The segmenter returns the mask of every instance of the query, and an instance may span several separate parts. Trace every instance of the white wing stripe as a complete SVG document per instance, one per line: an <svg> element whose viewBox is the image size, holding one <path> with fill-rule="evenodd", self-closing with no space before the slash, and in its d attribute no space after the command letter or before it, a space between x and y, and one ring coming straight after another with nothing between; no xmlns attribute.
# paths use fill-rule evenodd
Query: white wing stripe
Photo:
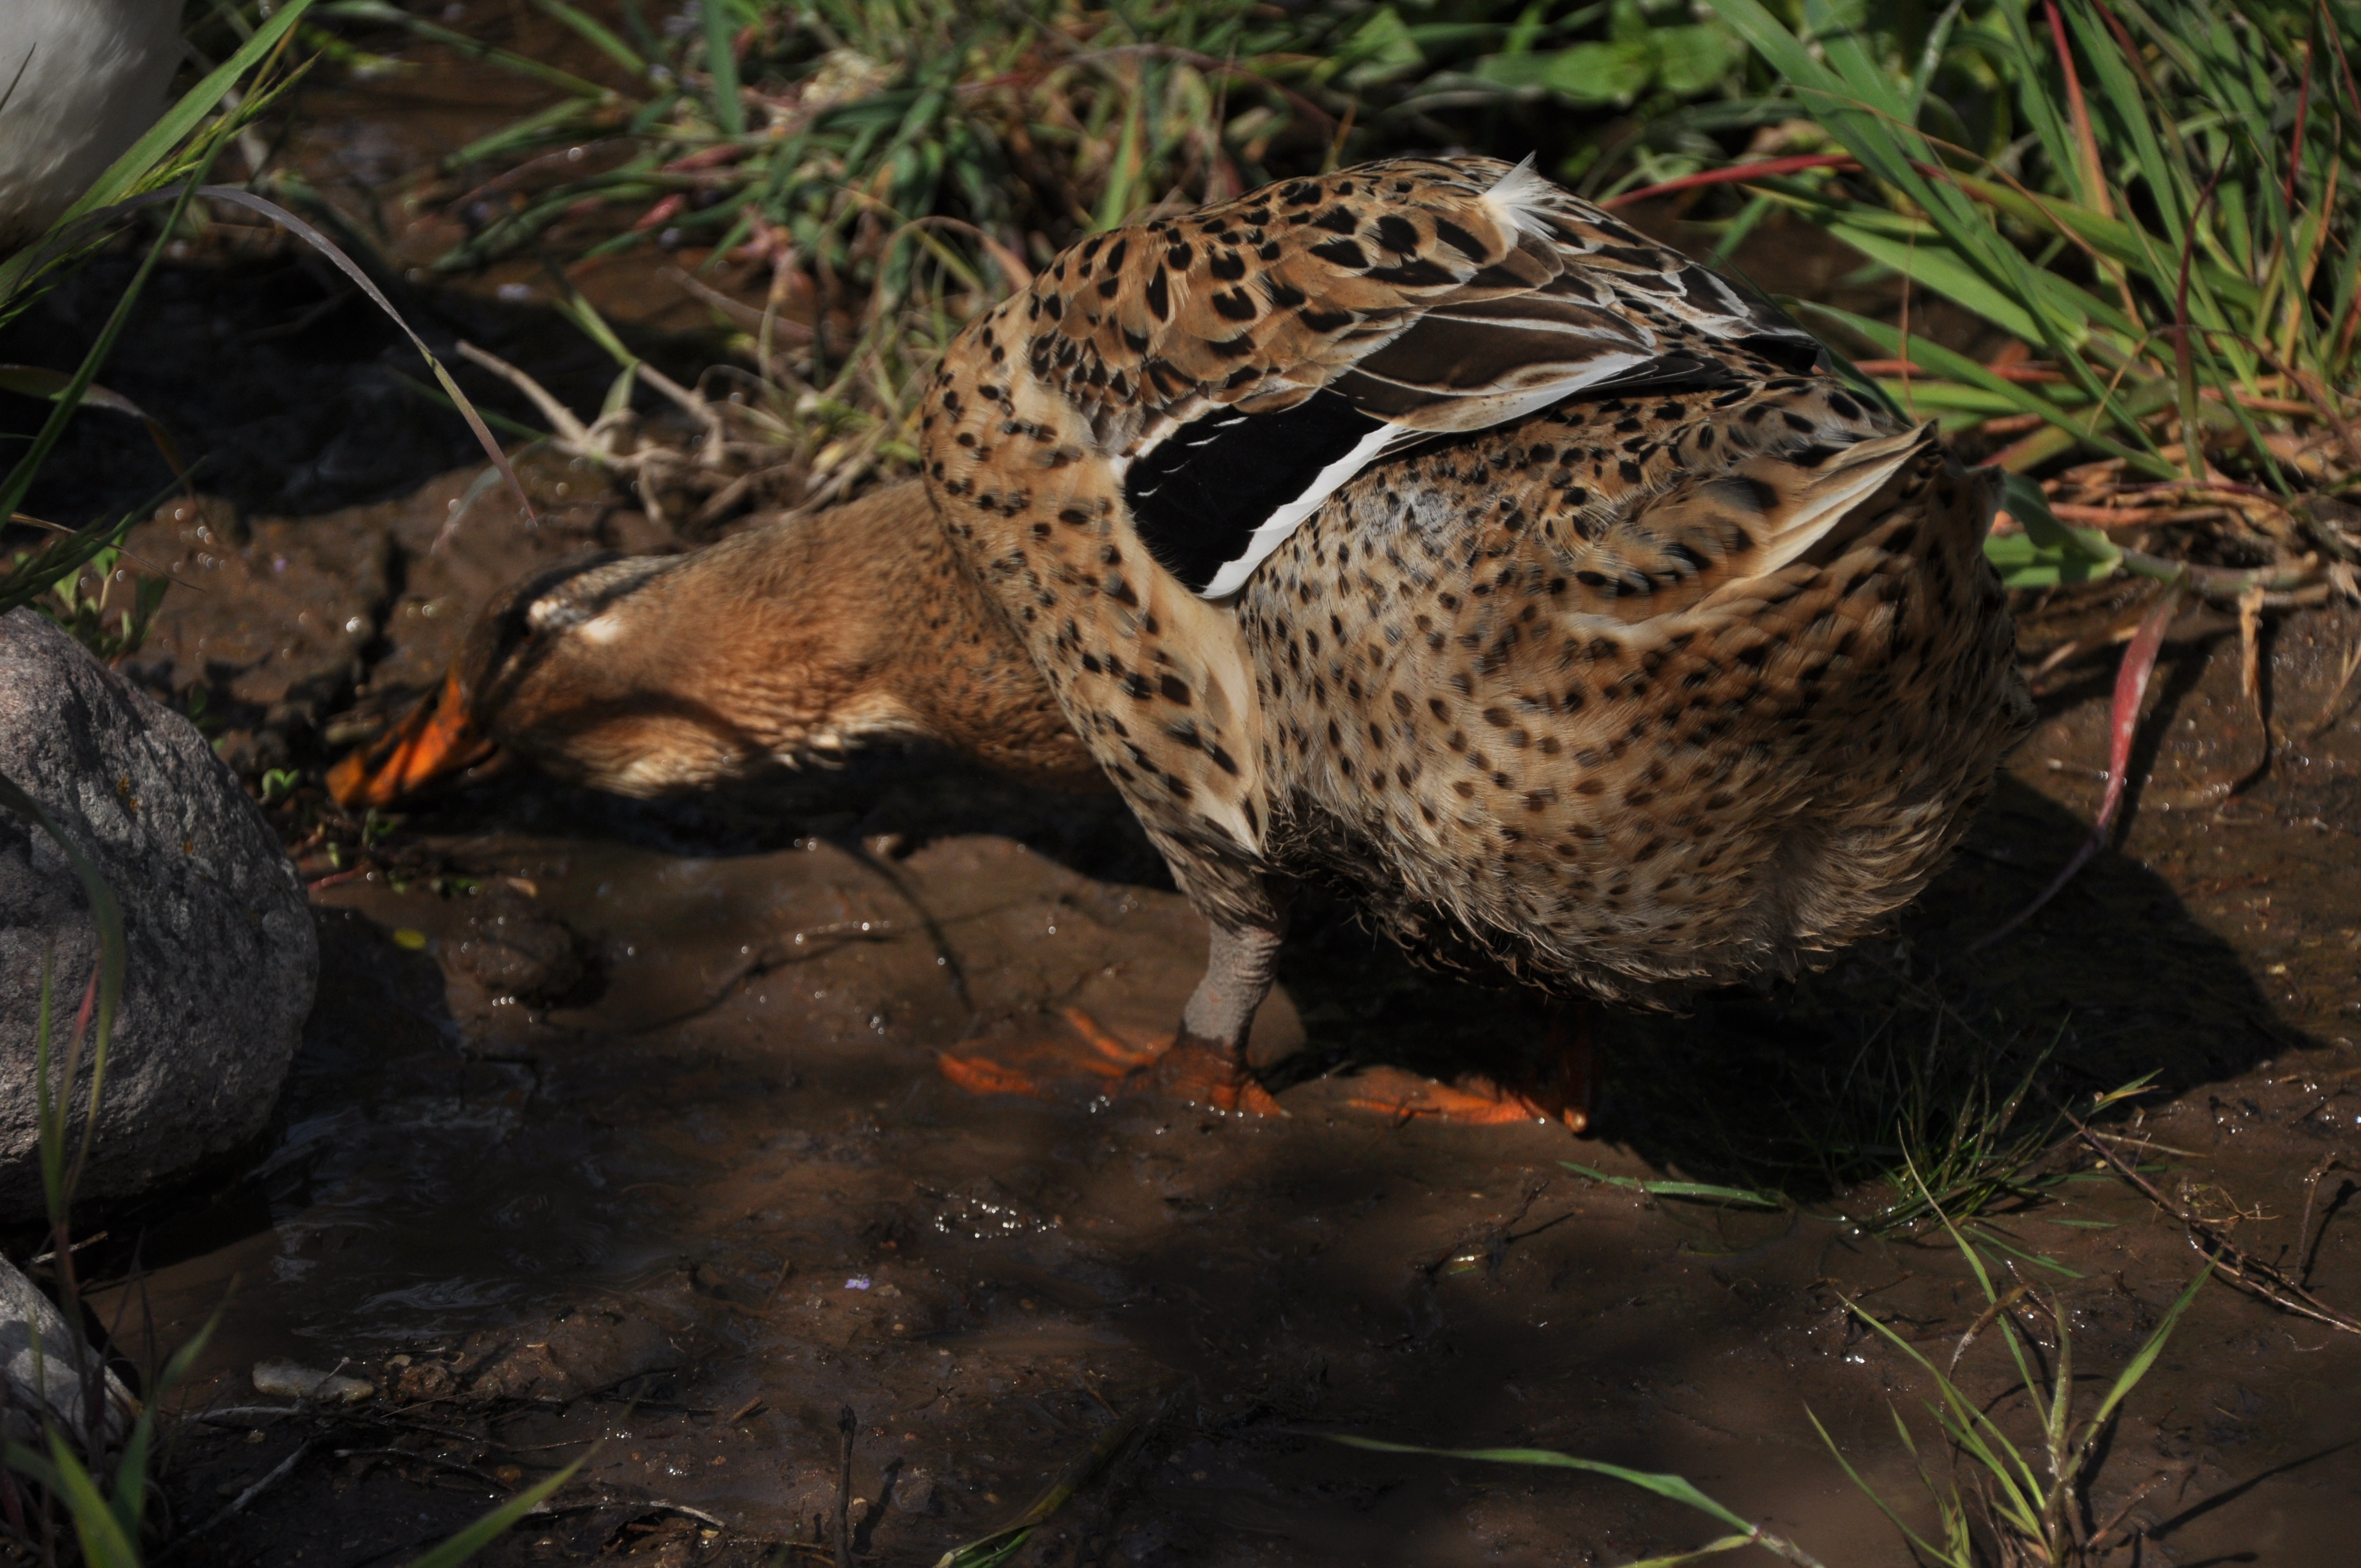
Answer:
<svg viewBox="0 0 2361 1568"><path fill-rule="evenodd" d="M1218 599L1235 592L1260 564L1327 499L1333 492L1376 461L1395 443L1425 433L1388 423L1369 432L1352 450L1320 471L1297 499L1279 508L1250 534L1240 555L1224 565L1200 593L1202 598Z"/></svg>

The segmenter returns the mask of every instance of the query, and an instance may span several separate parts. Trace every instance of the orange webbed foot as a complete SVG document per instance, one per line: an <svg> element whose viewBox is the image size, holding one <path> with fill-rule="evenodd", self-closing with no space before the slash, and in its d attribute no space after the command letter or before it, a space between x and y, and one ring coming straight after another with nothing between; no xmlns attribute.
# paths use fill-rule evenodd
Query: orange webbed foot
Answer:
<svg viewBox="0 0 2361 1568"><path fill-rule="evenodd" d="M1536 1122L1561 1122L1570 1131L1580 1133L1588 1125L1589 1111L1587 1104L1558 1102L1553 1097L1510 1091L1484 1078L1470 1078L1455 1085L1421 1078L1400 1069L1381 1067L1357 1076L1348 1104L1402 1121L1424 1117L1466 1125L1502 1125Z"/></svg>
<svg viewBox="0 0 2361 1568"><path fill-rule="evenodd" d="M943 1076L969 1093L1057 1097L1063 1089L1125 1097L1140 1094L1162 1095L1225 1113L1284 1116L1276 1100L1225 1054L1200 1041L1167 1038L1135 1040L1109 1029L1080 1008L1066 1008L1056 1025L1005 1038L973 1041L938 1056Z"/></svg>
<svg viewBox="0 0 2361 1568"><path fill-rule="evenodd" d="M1122 1094L1155 1094L1227 1113L1282 1117L1288 1113L1244 1065L1229 1054L1206 1042L1182 1036L1155 1058L1128 1073L1119 1090Z"/></svg>
<svg viewBox="0 0 2361 1568"><path fill-rule="evenodd" d="M1422 1117L1469 1125L1500 1125L1536 1121L1559 1123L1576 1135L1589 1127L1597 1096L1597 1066L1587 1008L1578 1005L1552 1016L1546 1069L1515 1087L1474 1075L1452 1085L1422 1078L1399 1069L1377 1068L1356 1077L1349 1104L1403 1121Z"/></svg>
<svg viewBox="0 0 2361 1568"><path fill-rule="evenodd" d="M939 1066L944 1076L969 1093L1051 1096L1059 1085L1079 1083L1101 1090L1157 1058L1163 1042L1130 1042L1109 1031L1080 1008L1066 1008L1058 1022L1010 1036L972 1041L939 1055Z"/></svg>

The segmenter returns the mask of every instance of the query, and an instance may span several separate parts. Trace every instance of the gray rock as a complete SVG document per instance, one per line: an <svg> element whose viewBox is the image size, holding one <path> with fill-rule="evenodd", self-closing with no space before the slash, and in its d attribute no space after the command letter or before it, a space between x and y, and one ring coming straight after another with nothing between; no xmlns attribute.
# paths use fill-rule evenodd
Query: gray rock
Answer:
<svg viewBox="0 0 2361 1568"><path fill-rule="evenodd" d="M137 1405L119 1379L68 1324L60 1310L12 1265L0 1258L0 1382L5 1383L5 1401L0 1401L0 1436L9 1442L39 1445L45 1420L64 1430L85 1453L101 1442L118 1442L127 1434ZM104 1392L96 1401L94 1430L89 1373L102 1380Z"/></svg>
<svg viewBox="0 0 2361 1568"><path fill-rule="evenodd" d="M77 1196L84 1200L126 1199L186 1171L259 1131L279 1091L313 1001L319 962L314 927L302 885L262 815L193 726L136 691L49 621L23 609L0 618L0 769L96 862L124 910L128 972L107 1065L98 1134ZM33 824L0 807L0 1223L39 1217L43 1204L36 1148L35 1020L45 946L53 951L55 1004L68 1025L96 962L96 938L81 887L61 850Z"/></svg>

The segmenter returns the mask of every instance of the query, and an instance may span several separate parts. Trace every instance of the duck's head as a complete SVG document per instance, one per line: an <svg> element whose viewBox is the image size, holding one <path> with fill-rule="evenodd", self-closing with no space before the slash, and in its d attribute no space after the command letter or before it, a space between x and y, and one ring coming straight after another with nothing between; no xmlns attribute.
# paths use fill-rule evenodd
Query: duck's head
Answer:
<svg viewBox="0 0 2361 1568"><path fill-rule="evenodd" d="M761 529L695 555L598 559L539 574L508 588L482 611L439 689L381 740L346 757L329 773L330 792L347 808L391 806L434 784L521 761L566 782L625 795L650 796L697 789L762 769L839 755L858 740L920 729L897 694L891 663L843 617L828 613L826 585L796 579L805 552Z"/></svg>
<svg viewBox="0 0 2361 1568"><path fill-rule="evenodd" d="M664 716L642 690L651 642L664 641L635 598L679 558L594 559L536 575L507 588L481 613L439 688L384 737L346 757L328 774L330 792L347 808L391 806L438 784L523 759L594 786L631 794L654 793L632 784L660 770L679 743L658 733Z"/></svg>
<svg viewBox="0 0 2361 1568"><path fill-rule="evenodd" d="M697 789L777 766L832 760L877 739L934 740L1016 775L1066 789L1104 787L1104 775L1063 716L1045 678L951 557L922 485L906 481L807 519L772 521L688 555L596 559L543 572L510 587L482 611L439 689L390 733L335 764L327 783L347 808L392 806L435 784L520 761L572 784L642 797Z"/></svg>

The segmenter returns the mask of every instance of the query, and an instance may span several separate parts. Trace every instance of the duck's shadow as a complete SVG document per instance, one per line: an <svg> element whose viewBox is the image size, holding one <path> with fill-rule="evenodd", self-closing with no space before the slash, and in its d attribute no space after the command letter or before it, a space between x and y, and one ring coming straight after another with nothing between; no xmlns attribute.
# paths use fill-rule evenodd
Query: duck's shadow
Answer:
<svg viewBox="0 0 2361 1568"><path fill-rule="evenodd" d="M1679 1015L1603 1008L1596 1024L1604 1077L1595 1132L1659 1167L1815 1199L1892 1164L1897 1133L1929 1146L1985 1127L2030 1073L2029 1110L2106 1091L2147 1074L2164 1095L2232 1076L2273 1053L2313 1042L2281 1023L2235 952L2197 921L2165 881L2126 856L2104 852L2042 915L1979 953L1968 949L2027 903L2076 850L2087 824L2006 775L1951 866L1888 933L1839 955L1826 970L1764 990L1708 992ZM848 764L681 802L631 803L533 781L460 793L415 822L439 834L516 831L619 840L699 858L764 852L809 836L895 854L958 834L996 833L1100 881L1170 889L1169 874L1116 795L1063 795L1017 784L932 751L864 754ZM1424 970L1358 924L1345 901L1311 890L1301 895L1279 975L1306 1029L1307 1047L1272 1070L1279 1088L1326 1072L1388 1065L1434 1077L1529 1075L1550 1038L1543 998Z"/></svg>

